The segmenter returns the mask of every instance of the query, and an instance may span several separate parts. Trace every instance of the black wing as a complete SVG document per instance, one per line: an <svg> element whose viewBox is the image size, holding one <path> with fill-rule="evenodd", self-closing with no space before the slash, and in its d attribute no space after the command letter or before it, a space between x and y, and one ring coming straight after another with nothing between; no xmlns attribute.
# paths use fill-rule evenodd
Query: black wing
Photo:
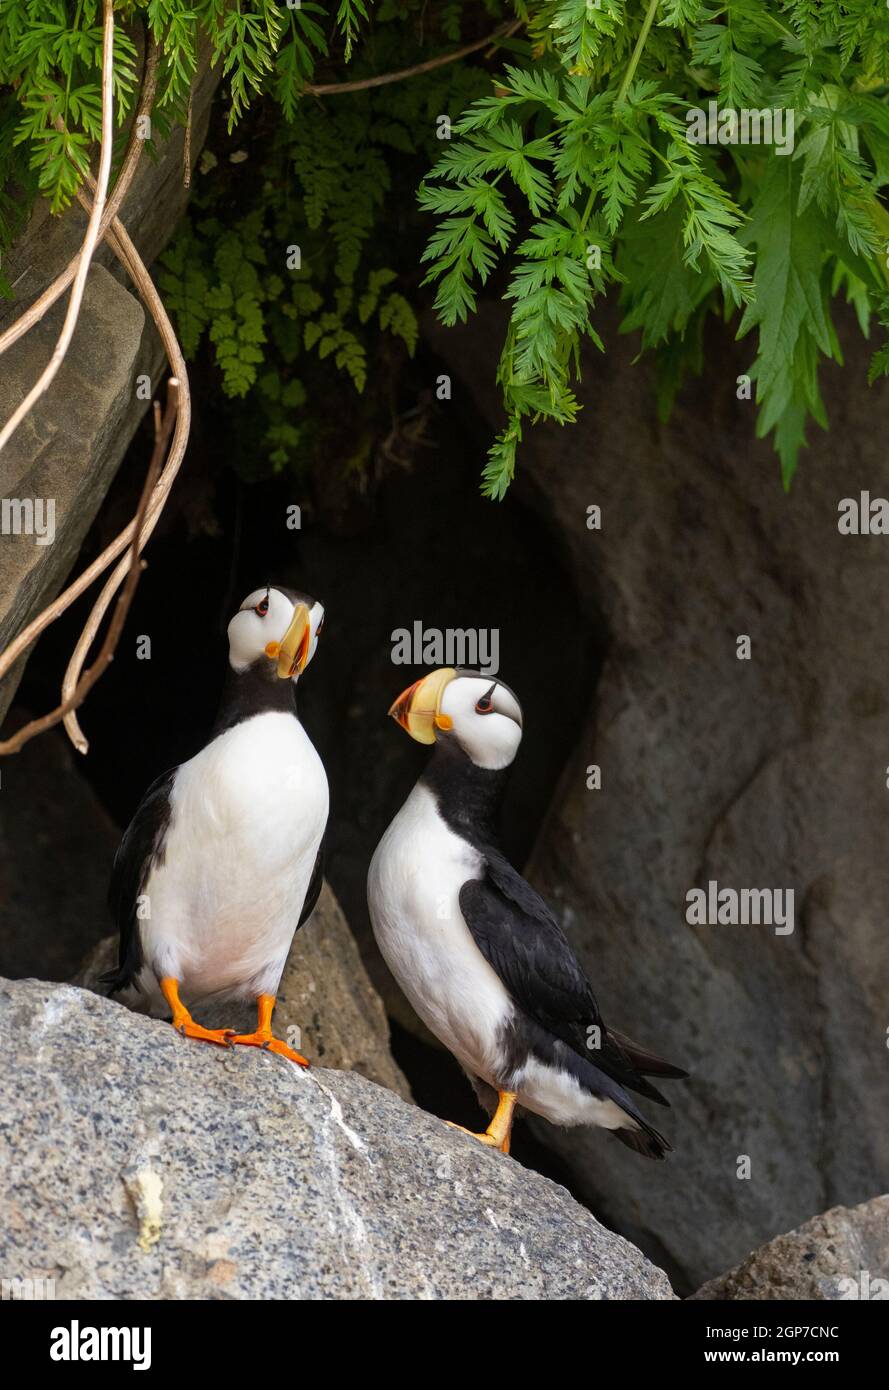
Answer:
<svg viewBox="0 0 889 1390"><path fill-rule="evenodd" d="M315 907L322 887L324 874L324 859L325 847L324 838L322 838L307 890L296 930L298 931L308 919Z"/></svg>
<svg viewBox="0 0 889 1390"><path fill-rule="evenodd" d="M623 1086L666 1105L667 1101L643 1076L626 1051L606 1029L590 985L564 933L543 900L496 848L484 847L486 876L463 884L459 898L461 910L477 945L506 987L517 1006L579 1055Z"/></svg>
<svg viewBox="0 0 889 1390"><path fill-rule="evenodd" d="M109 890L109 907L119 933L118 968L101 977L101 983L110 986L110 994L135 983L143 962L141 940L137 914L137 901L144 888L151 866L162 858L164 839L170 818L170 795L176 768L161 775L147 790L122 838L114 859Z"/></svg>

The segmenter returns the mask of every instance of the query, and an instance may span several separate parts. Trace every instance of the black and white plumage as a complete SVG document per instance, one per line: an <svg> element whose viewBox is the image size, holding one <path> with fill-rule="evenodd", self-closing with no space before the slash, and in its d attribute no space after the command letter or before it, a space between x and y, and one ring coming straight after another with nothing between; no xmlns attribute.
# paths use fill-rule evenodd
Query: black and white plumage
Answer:
<svg viewBox="0 0 889 1390"><path fill-rule="evenodd" d="M507 1151L514 1103L563 1126L596 1125L613 1131L622 1142L648 1157L662 1158L671 1147L639 1110L630 1092L667 1104L646 1076L680 1077L686 1074L604 1026L590 983L549 907L507 860L497 845L497 824L507 776L522 736L522 711L511 689L489 676L448 668L432 673L403 694L389 711L416 740L437 744L432 759L376 849L368 876L368 902L375 935L385 960L419 1016L462 1065L482 1094L498 1093L497 1115L482 1139Z"/></svg>
<svg viewBox="0 0 889 1390"><path fill-rule="evenodd" d="M325 615L321 603L279 586L266 586L248 595L228 626L229 672L217 721L209 742L193 758L159 777L146 792L118 849L112 872L109 902L120 934L119 965L104 981L125 1000L159 1013L171 1007L175 1026L187 1035L221 1043L248 1042L305 1061L270 1035L270 1018L280 978L295 933L312 911L322 883L322 842L328 814L328 786L324 767L296 713L296 683L314 655ZM205 1030L190 1019L189 1004L247 998L259 1000L260 1018L256 1034L236 1036L229 1030Z"/></svg>

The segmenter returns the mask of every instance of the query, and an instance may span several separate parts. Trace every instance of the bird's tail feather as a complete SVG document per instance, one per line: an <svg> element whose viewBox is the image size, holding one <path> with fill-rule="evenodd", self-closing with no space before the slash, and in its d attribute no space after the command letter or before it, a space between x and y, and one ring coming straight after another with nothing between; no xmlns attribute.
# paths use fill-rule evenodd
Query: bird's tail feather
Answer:
<svg viewBox="0 0 889 1390"><path fill-rule="evenodd" d="M119 966L100 975L98 981L101 986L106 987L108 997L111 997L128 986L134 983L132 971L129 965Z"/></svg>
<svg viewBox="0 0 889 1390"><path fill-rule="evenodd" d="M690 1075L687 1071L668 1062L656 1054L642 1047L631 1039L610 1027L607 1032L639 1073L645 1076L656 1076L671 1079L684 1079Z"/></svg>
<svg viewBox="0 0 889 1390"><path fill-rule="evenodd" d="M644 1121L640 1121L638 1128L623 1127L612 1131L617 1139L632 1150L652 1159L664 1159L667 1153L672 1151L672 1146L666 1138Z"/></svg>

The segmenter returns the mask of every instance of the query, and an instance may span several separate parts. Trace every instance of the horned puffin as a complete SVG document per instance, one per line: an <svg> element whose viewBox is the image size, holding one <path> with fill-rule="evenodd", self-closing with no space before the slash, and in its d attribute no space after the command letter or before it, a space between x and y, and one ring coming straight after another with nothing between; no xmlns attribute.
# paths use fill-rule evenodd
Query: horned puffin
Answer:
<svg viewBox="0 0 889 1390"><path fill-rule="evenodd" d="M103 980L125 1002L158 1014L168 1011L179 1034L224 1046L238 1044L261 1047L307 1067L307 1060L270 1032L279 980L295 933L314 909L322 881L322 844L330 800L324 767L296 712L296 685L315 653L325 616L321 602L276 584L250 592L228 625L229 669L217 720L208 743L193 758L162 775L149 787L123 837L114 860L108 901L119 931L119 966ZM258 1015L256 1032L240 1035L229 1029L207 1029L194 1021L189 1010L197 1001L256 1000Z"/></svg>
<svg viewBox="0 0 889 1390"><path fill-rule="evenodd" d="M417 742L436 745L434 754L376 849L368 874L368 904L375 936L386 962L418 1015L459 1061L493 1116L485 1132L474 1137L507 1153L516 1104L561 1126L592 1125L610 1130L627 1146L648 1157L662 1159L672 1146L644 1117L628 1091L668 1104L646 1077L679 1078L688 1075L604 1025L591 987L562 930L544 901L510 864L498 846L498 819L508 773L522 738L522 710L514 693L500 680L468 670L445 668L431 672L399 696L388 712Z"/></svg>

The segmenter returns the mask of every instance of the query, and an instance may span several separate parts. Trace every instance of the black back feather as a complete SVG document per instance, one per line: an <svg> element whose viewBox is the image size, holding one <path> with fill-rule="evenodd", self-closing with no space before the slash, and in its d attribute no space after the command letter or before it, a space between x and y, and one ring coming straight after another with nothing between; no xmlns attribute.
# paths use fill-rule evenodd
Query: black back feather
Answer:
<svg viewBox="0 0 889 1390"><path fill-rule="evenodd" d="M177 768L164 773L151 784L141 801L123 837L114 859L109 890L109 907L119 933L118 968L101 977L101 983L109 986L110 995L136 982L143 963L142 947L137 911L137 904L153 865L163 861L164 840L171 816L170 794Z"/></svg>
<svg viewBox="0 0 889 1390"><path fill-rule="evenodd" d="M666 1106L670 1103L647 1081L606 1028L588 980L567 939L545 902L494 846L480 847L485 861L485 877L464 883L459 897L461 912L480 950L522 1010L581 1057L622 1086Z"/></svg>
<svg viewBox="0 0 889 1390"><path fill-rule="evenodd" d="M309 918L316 905L323 883L325 860L325 838L322 837L300 915L296 930L300 929Z"/></svg>

